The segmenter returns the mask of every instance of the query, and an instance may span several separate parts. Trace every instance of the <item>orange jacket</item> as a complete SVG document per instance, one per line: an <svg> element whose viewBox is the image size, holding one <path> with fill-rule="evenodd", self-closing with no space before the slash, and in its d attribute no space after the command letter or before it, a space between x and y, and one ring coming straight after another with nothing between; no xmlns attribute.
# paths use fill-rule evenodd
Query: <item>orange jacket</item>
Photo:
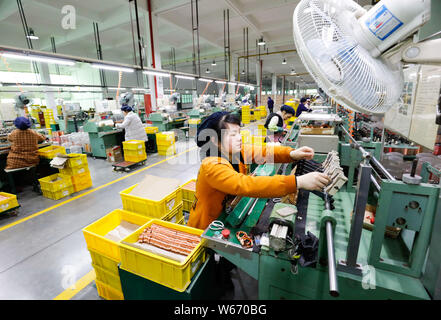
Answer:
<svg viewBox="0 0 441 320"><path fill-rule="evenodd" d="M196 185L195 199L190 212L190 217L187 225L191 227L202 229L206 229L210 223L218 218L223 209L223 201L227 195L235 195L258 198L277 197L281 197L293 193L297 191L295 175L255 176L246 176L246 165L242 163L238 164L240 173L236 172L230 162L223 158L219 157L207 157L202 162L198 175ZM288 163L293 161L289 154L293 149L288 147L274 146L264 148L253 145L242 145L242 153L245 163Z"/></svg>

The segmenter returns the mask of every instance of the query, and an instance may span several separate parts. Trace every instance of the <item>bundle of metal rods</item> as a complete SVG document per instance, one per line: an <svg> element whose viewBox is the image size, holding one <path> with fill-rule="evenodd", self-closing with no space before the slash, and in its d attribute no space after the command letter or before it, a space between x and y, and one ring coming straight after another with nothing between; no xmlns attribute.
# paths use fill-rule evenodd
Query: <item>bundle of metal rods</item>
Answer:
<svg viewBox="0 0 441 320"><path fill-rule="evenodd" d="M149 244L160 248L166 250L183 255L187 255L191 253L201 240L199 236L194 235L158 225L152 224L151 226L146 228L140 235L138 238L138 243L144 244Z"/></svg>
<svg viewBox="0 0 441 320"><path fill-rule="evenodd" d="M317 171L317 172L321 172L325 171L321 164L312 160L299 160L297 163L295 175L298 176Z"/></svg>

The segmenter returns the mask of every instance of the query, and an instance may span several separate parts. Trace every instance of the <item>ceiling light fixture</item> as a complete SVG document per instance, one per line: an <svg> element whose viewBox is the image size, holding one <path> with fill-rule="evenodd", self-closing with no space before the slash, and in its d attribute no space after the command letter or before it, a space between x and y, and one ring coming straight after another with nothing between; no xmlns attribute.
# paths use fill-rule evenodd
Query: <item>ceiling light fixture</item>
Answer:
<svg viewBox="0 0 441 320"><path fill-rule="evenodd" d="M206 73L208 74L212 72L210 71L208 67L205 72Z"/></svg>
<svg viewBox="0 0 441 320"><path fill-rule="evenodd" d="M9 58L21 60L34 61L64 65L74 66L76 64L72 61L63 59L49 58L41 56L25 55L10 53L1 53L0 55L4 57Z"/></svg>
<svg viewBox="0 0 441 320"><path fill-rule="evenodd" d="M264 46L266 43L263 39L263 37L261 37L258 42L259 47L260 46Z"/></svg>
<svg viewBox="0 0 441 320"><path fill-rule="evenodd" d="M242 70L241 74L244 75L245 74L245 70Z"/></svg>
<svg viewBox="0 0 441 320"><path fill-rule="evenodd" d="M35 35L34 30L31 28L29 28L29 31L27 36L26 37L33 40L38 40L39 38L39 37Z"/></svg>
<svg viewBox="0 0 441 320"><path fill-rule="evenodd" d="M287 64L286 59L283 59L282 64Z"/></svg>
<svg viewBox="0 0 441 320"><path fill-rule="evenodd" d="M175 77L179 79L194 80L195 78L196 77L185 76L179 75L175 75Z"/></svg>
<svg viewBox="0 0 441 320"><path fill-rule="evenodd" d="M215 81L216 83L221 84L226 84L226 82L224 81Z"/></svg>
<svg viewBox="0 0 441 320"><path fill-rule="evenodd" d="M206 79L202 78L200 78L197 80L204 82L212 82L213 80Z"/></svg>
<svg viewBox="0 0 441 320"><path fill-rule="evenodd" d="M170 77L170 74L166 73L151 71L143 71L143 73L147 75L151 75L161 77Z"/></svg>
<svg viewBox="0 0 441 320"><path fill-rule="evenodd" d="M236 86L238 84L233 82L228 82L229 86L230 85Z"/></svg>
<svg viewBox="0 0 441 320"><path fill-rule="evenodd" d="M134 69L130 68L122 67L118 66L114 66L110 65L93 63L92 66L94 68L98 69L102 69L114 71L119 71L131 73L134 72Z"/></svg>
<svg viewBox="0 0 441 320"><path fill-rule="evenodd" d="M121 88L113 87L109 87L108 90L119 90L117 89L122 90L126 90L126 88L120 87Z"/></svg>
<svg viewBox="0 0 441 320"><path fill-rule="evenodd" d="M210 64L213 66L216 66L217 65L215 60L212 60L214 61Z"/></svg>

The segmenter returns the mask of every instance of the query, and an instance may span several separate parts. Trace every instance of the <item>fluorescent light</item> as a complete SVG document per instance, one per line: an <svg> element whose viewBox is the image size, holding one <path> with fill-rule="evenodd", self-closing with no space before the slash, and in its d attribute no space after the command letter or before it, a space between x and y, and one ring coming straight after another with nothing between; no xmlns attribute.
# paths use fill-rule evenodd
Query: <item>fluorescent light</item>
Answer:
<svg viewBox="0 0 441 320"><path fill-rule="evenodd" d="M132 88L132 91L145 91L149 89L141 88Z"/></svg>
<svg viewBox="0 0 441 320"><path fill-rule="evenodd" d="M118 88L116 87L110 87L107 89L112 90L118 90ZM126 90L126 88L124 88L120 87L119 90Z"/></svg>
<svg viewBox="0 0 441 320"><path fill-rule="evenodd" d="M130 68L116 66L112 66L103 64L98 64L94 63L93 65L92 63L92 67L99 69L102 69L115 71L130 72L134 72L134 69Z"/></svg>
<svg viewBox="0 0 441 320"><path fill-rule="evenodd" d="M166 73L151 71L143 71L144 74L156 76L161 77L170 77L170 74Z"/></svg>
<svg viewBox="0 0 441 320"><path fill-rule="evenodd" d="M211 65L213 66L216 66L216 61L214 59Z"/></svg>
<svg viewBox="0 0 441 320"><path fill-rule="evenodd" d="M266 44L264 40L263 41L263 37L259 39L258 45L263 46Z"/></svg>
<svg viewBox="0 0 441 320"><path fill-rule="evenodd" d="M229 86L230 85L236 86L237 84L233 82L228 82Z"/></svg>
<svg viewBox="0 0 441 320"><path fill-rule="evenodd" d="M243 87L245 87L247 85L239 83L238 86Z"/></svg>
<svg viewBox="0 0 441 320"><path fill-rule="evenodd" d="M195 78L196 77L185 76L179 75L175 75L175 77L181 79L194 80Z"/></svg>
<svg viewBox="0 0 441 320"><path fill-rule="evenodd" d="M202 78L200 78L197 80L204 82L212 82L213 80L206 79Z"/></svg>
<svg viewBox="0 0 441 320"><path fill-rule="evenodd" d="M34 31L31 27L29 30L29 35L25 36L28 38L34 40L38 40L39 38L37 35L36 37Z"/></svg>
<svg viewBox="0 0 441 320"><path fill-rule="evenodd" d="M286 59L283 59L282 64L287 64Z"/></svg>
<svg viewBox="0 0 441 320"><path fill-rule="evenodd" d="M216 83L221 84L226 84L226 82L224 81L215 81Z"/></svg>
<svg viewBox="0 0 441 320"><path fill-rule="evenodd" d="M211 71L207 68L205 72L205 73L209 74L210 72Z"/></svg>
<svg viewBox="0 0 441 320"><path fill-rule="evenodd" d="M73 61L61 59L52 58L48 58L40 56L23 55L19 54L9 53L2 53L1 55L4 57L15 59L32 61L36 61L49 63L53 63L63 65L67 65L72 66L76 64Z"/></svg>
<svg viewBox="0 0 441 320"><path fill-rule="evenodd" d="M245 74L245 70L242 70L241 74Z"/></svg>

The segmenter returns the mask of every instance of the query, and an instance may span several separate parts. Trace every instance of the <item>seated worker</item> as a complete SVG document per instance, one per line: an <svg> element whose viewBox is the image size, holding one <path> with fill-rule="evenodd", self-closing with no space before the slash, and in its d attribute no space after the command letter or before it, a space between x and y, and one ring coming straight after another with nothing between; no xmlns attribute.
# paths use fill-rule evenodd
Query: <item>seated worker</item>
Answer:
<svg viewBox="0 0 441 320"><path fill-rule="evenodd" d="M225 203L236 196L242 196L258 198L267 198L280 197L297 192L298 189L313 190L321 190L331 182L326 174L314 172L297 177L293 175L257 176L246 176L246 163L288 163L303 159L313 159L314 151L308 147L303 147L296 150L289 147L280 146L262 147L251 145L242 145L242 138L240 132L240 119L226 112L216 112L207 118L198 129L196 141L201 150L201 158L203 158L199 171L196 184L195 200L190 211L188 226L205 230L213 221L217 219L224 209Z"/></svg>
<svg viewBox="0 0 441 320"><path fill-rule="evenodd" d="M264 126L266 128L271 132L270 136L271 136L273 142L279 142L283 135L284 128L286 128L285 121L295 115L295 110L291 107L284 104L278 112L269 114L265 123Z"/></svg>
<svg viewBox="0 0 441 320"><path fill-rule="evenodd" d="M46 140L45 136L36 132L36 131L29 129L31 127L31 123L29 119L25 117L18 117L14 120L14 124L17 128L8 135L8 140L11 144L11 148L7 158L7 162L6 169L14 169L35 166L39 164L38 144Z"/></svg>
<svg viewBox="0 0 441 320"><path fill-rule="evenodd" d="M121 128L125 129L125 141L132 140L138 140L147 141L148 138L141 120L138 115L134 113L132 108L127 105L122 105L121 109L124 115L124 122L116 124L116 128Z"/></svg>
<svg viewBox="0 0 441 320"><path fill-rule="evenodd" d="M300 115L303 111L309 112L313 111L304 105L307 101L307 99L305 98L301 98L300 103L297 109L296 115L294 116L299 117Z"/></svg>

